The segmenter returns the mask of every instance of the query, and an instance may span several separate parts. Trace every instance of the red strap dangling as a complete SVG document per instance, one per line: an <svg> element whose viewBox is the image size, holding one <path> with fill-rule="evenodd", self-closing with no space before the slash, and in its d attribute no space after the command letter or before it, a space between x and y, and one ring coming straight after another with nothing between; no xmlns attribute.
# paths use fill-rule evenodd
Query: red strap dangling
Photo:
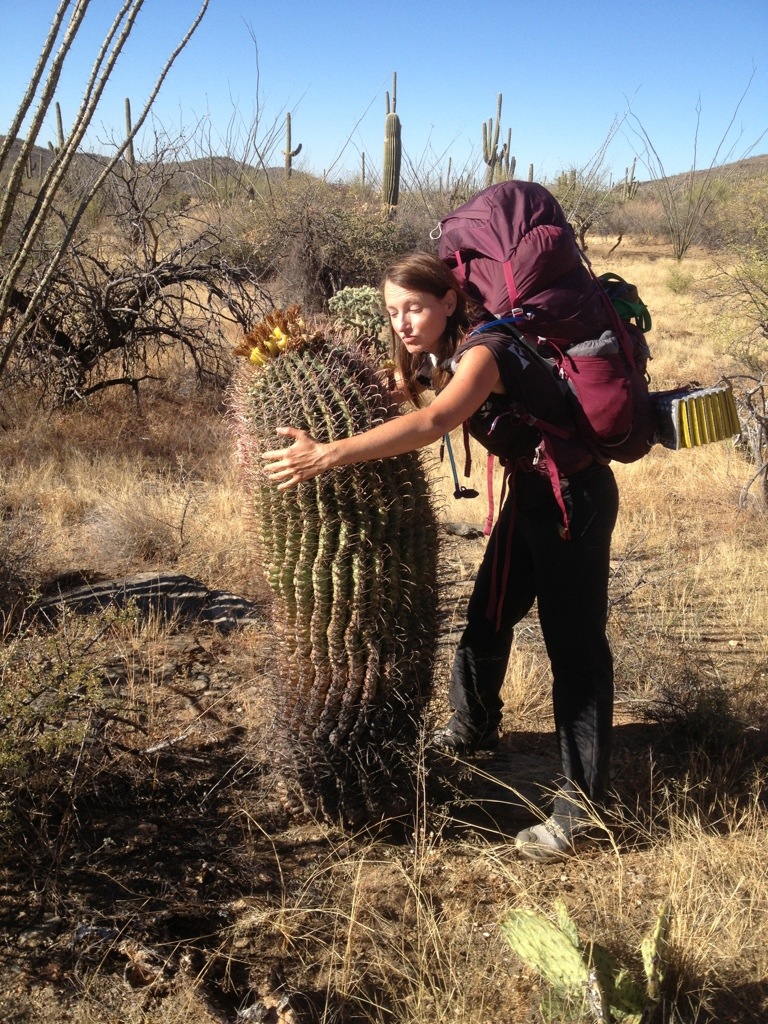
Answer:
<svg viewBox="0 0 768 1024"><path fill-rule="evenodd" d="M493 476L494 456L489 453L487 457L487 484L488 506L488 513L483 532L486 537L490 535L493 523L495 510L494 505L493 482Z"/></svg>

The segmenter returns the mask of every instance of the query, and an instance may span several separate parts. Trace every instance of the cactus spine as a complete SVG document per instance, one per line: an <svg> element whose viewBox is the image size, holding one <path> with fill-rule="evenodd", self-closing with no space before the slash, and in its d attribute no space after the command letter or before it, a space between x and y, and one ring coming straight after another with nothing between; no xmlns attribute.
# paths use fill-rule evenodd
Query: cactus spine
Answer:
<svg viewBox="0 0 768 1024"><path fill-rule="evenodd" d="M130 100L128 96L125 99L125 117L126 137L128 141L125 157L127 166L133 171L135 168L135 158L134 145L132 135L132 124Z"/></svg>
<svg viewBox="0 0 768 1024"><path fill-rule="evenodd" d="M402 154L401 123L396 110L396 102L397 74L393 71L392 99L391 110L389 93L386 94L386 112L382 180L382 196L384 204L393 213L398 204Z"/></svg>
<svg viewBox="0 0 768 1024"><path fill-rule="evenodd" d="M286 147L283 153L285 160L285 174L286 178L290 178L292 174L292 159L299 154L302 148L301 142L295 149L292 149L291 118L290 112L286 112L286 126L285 131Z"/></svg>
<svg viewBox="0 0 768 1024"><path fill-rule="evenodd" d="M233 392L241 460L252 504L263 571L274 593L273 618L277 648L275 677L278 737L283 749L283 771L310 813L356 826L409 808L414 793L413 750L431 678L436 626L435 572L437 529L424 473L416 453L339 469L284 493L266 481L261 466L260 452L285 443L274 430L287 422L306 429L322 442L347 436L386 420L396 413L374 368L337 338L316 336L296 341L302 326L294 311L272 315L246 339L240 354L250 353L250 366L239 374Z"/></svg>
<svg viewBox="0 0 768 1024"><path fill-rule="evenodd" d="M605 948L594 942L581 943L575 925L564 906L558 903L556 909L558 920L557 925L532 911L523 909L512 911L501 923L502 932L516 953L542 976L560 998L582 1006L595 1022L621 1022L625 1024L641 1024L660 999L660 990L666 956L669 915L666 905L661 908L653 930L643 941L641 949L646 985L641 987Z"/></svg>

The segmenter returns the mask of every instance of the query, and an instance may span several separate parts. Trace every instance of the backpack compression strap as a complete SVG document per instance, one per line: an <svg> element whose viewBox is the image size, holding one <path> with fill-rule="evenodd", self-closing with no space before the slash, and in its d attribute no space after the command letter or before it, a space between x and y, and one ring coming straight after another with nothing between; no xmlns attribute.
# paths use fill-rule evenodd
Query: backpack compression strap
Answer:
<svg viewBox="0 0 768 1024"><path fill-rule="evenodd" d="M507 289L510 305L512 312L522 315L522 309L518 307L518 299L519 295L512 270L511 261L507 260L501 264ZM456 261L456 270L459 276L459 282L461 286L465 285L468 277L467 268L468 264L463 259L461 249L454 250L454 257ZM499 322L516 322L513 320L503 320Z"/></svg>

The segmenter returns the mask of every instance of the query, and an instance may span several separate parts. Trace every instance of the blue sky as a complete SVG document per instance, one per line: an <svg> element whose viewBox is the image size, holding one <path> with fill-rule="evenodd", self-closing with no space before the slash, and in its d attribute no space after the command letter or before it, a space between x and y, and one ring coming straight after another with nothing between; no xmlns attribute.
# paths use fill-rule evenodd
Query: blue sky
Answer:
<svg viewBox="0 0 768 1024"><path fill-rule="evenodd" d="M385 105L393 70L398 72L398 104L406 163L422 172L452 162L454 170L481 160L481 124L496 112L496 94L503 92L502 133L510 127L519 176L533 163L537 180L547 180L566 167L584 167L601 147L617 118L621 123L606 152L605 163L619 179L642 147L636 125L643 125L669 174L689 168L694 156L697 103L700 107L697 166L708 165L752 77L723 151L739 158L760 138L752 153L768 153L768 84L768 0L647 0L629 5L610 0L472 0L394 0L377 4L314 0L211 0L207 15L165 83L155 109L156 122L170 135L205 120L214 150L238 149L242 133L259 112L257 140L272 151L270 163L280 163L285 111L292 113L293 145L303 144L294 166L340 179L359 172L362 151L369 169L380 169ZM198 10L197 0L147 0L88 138L93 149L124 129L123 98L130 95L135 116L163 62ZM0 133L7 131L58 0L0 0ZM58 93L65 122L73 116L105 25L119 6L118 0L94 0ZM56 139L53 117L40 140Z"/></svg>

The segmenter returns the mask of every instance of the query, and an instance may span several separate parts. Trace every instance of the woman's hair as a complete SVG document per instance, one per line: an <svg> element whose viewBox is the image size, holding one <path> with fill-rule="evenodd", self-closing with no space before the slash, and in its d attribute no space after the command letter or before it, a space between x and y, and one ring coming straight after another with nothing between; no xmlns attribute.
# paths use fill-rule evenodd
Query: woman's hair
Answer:
<svg viewBox="0 0 768 1024"><path fill-rule="evenodd" d="M438 365L432 375L433 384L437 390L446 385L449 376L439 365L452 356L470 325L483 318L483 311L459 287L450 269L438 256L427 252L414 252L400 258L385 271L381 283L382 291L385 284L390 283L407 290L427 293L441 300L450 289L455 292L457 299L455 310L448 319L438 359ZM416 405L420 405L419 392L423 389L416 378L422 370L422 354L410 354L390 325L390 330L393 360L402 390Z"/></svg>

